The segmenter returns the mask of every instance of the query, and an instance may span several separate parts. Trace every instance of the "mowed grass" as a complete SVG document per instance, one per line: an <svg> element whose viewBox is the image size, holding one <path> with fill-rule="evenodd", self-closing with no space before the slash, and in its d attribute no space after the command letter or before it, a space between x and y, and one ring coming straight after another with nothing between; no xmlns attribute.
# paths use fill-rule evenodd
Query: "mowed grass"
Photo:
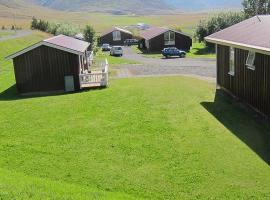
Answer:
<svg viewBox="0 0 270 200"><path fill-rule="evenodd" d="M189 53L188 51L187 57L190 58L215 58L216 56L216 55L214 51L216 50L210 50L204 43L194 42L193 41L192 47L190 51Z"/></svg>
<svg viewBox="0 0 270 200"><path fill-rule="evenodd" d="M2 58L12 52L46 36L40 34L20 39L12 40L8 42L0 42L1 65L0 90L0 199L156 199L269 199L270 191L269 145L268 140L262 140L270 131L269 125L255 121L251 112L242 108L225 96L215 96L215 85L196 79L180 77L146 78L111 80L109 88L100 90L94 90L71 94L26 98L16 95L11 61L3 61Z"/></svg>

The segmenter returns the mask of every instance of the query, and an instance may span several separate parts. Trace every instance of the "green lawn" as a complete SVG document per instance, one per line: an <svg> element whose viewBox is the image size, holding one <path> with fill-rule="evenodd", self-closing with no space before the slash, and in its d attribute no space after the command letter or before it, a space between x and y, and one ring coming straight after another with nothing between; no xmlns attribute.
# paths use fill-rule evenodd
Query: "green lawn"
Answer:
<svg viewBox="0 0 270 200"><path fill-rule="evenodd" d="M40 39L44 35L36 35L0 43L0 60L1 64L0 85L0 199L96 199L193 199L269 199L270 194L269 139L270 126L262 122L256 122L252 112L242 108L225 96L219 95L215 96L215 86L205 81L184 77L145 78L111 80L109 88L70 94L27 98L17 97L15 88L11 62L1 59L6 55Z"/></svg>
<svg viewBox="0 0 270 200"><path fill-rule="evenodd" d="M187 58L215 58L216 55L207 48L204 43L193 42L190 52L187 53ZM152 52L150 53L146 51L141 50L136 46L132 46L133 50L139 54L143 54L144 57L151 58L161 58L163 57L161 53L162 52Z"/></svg>
<svg viewBox="0 0 270 200"><path fill-rule="evenodd" d="M188 58L214 58L216 57L215 53L210 50L206 47L204 43L194 42L193 41L192 48L188 54L187 55Z"/></svg>

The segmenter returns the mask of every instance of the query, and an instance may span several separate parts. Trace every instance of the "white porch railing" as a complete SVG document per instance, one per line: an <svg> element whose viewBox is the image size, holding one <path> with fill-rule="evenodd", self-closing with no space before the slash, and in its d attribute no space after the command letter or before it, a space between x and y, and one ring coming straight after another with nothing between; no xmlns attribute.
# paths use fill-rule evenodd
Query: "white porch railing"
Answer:
<svg viewBox="0 0 270 200"><path fill-rule="evenodd" d="M80 74L79 76L80 80L80 84L81 88L101 87L106 87L108 86L109 78L108 70L109 66L107 59L106 59L104 64L102 65L102 69L100 70L91 71L91 73Z"/></svg>

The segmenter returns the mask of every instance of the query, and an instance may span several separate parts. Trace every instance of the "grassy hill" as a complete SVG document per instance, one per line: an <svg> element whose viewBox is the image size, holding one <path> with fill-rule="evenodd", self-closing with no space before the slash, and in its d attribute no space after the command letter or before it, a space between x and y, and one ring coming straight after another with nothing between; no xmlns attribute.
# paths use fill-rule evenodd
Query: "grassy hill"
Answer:
<svg viewBox="0 0 270 200"><path fill-rule="evenodd" d="M16 94L12 62L2 59L7 55L38 41L48 35L37 32L33 35L24 38L0 42L0 143L0 200L17 199L55 199L59 200L82 199L185 199L241 199L268 200L270 195L269 142L266 137L270 130L269 124L258 122L253 117L253 113L242 108L229 98L215 94L215 85L200 80L182 77L144 78L111 80L109 89L93 90L71 94L24 98Z"/></svg>

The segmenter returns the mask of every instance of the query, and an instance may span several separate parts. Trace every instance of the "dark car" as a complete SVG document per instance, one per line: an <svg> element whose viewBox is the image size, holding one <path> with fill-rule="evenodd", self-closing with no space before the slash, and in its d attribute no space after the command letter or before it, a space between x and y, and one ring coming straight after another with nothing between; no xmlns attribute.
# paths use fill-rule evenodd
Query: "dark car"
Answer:
<svg viewBox="0 0 270 200"><path fill-rule="evenodd" d="M111 46L108 44L103 44L101 47L102 51L110 51L111 50Z"/></svg>
<svg viewBox="0 0 270 200"><path fill-rule="evenodd" d="M136 39L127 39L124 41L124 45L127 46L138 45L139 41Z"/></svg>
<svg viewBox="0 0 270 200"><path fill-rule="evenodd" d="M184 58L186 56L186 52L178 49L175 47L170 47L168 48L164 48L162 51L162 55L166 57L166 58L176 56L182 58Z"/></svg>

